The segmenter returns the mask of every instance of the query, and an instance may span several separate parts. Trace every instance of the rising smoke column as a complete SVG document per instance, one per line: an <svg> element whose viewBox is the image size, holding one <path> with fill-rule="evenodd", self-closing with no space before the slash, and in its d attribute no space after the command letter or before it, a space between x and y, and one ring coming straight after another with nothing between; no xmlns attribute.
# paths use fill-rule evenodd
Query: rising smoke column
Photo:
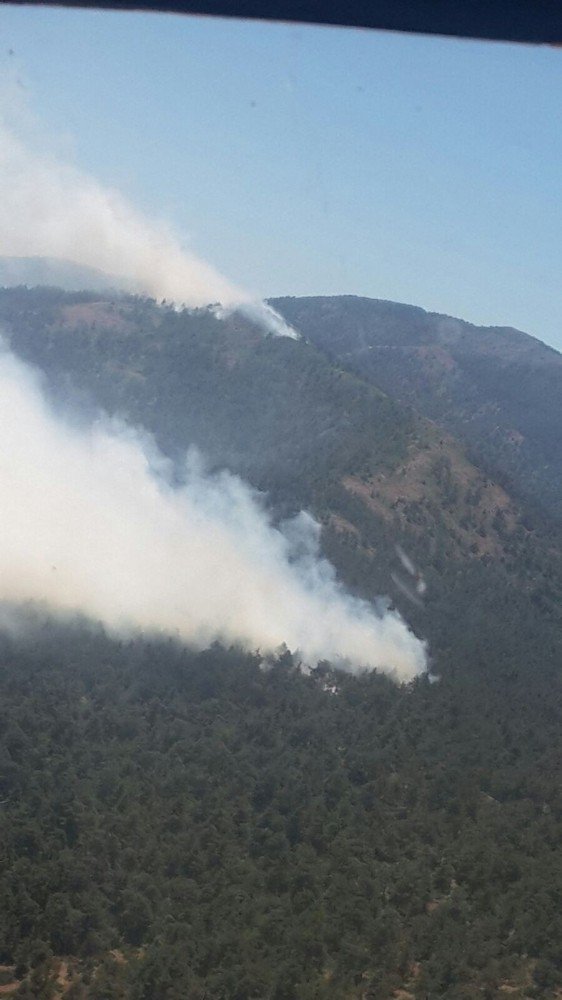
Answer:
<svg viewBox="0 0 562 1000"><path fill-rule="evenodd" d="M53 413L43 397L39 377L7 351L0 354L0 600L13 603L39 601L58 613L83 612L117 632L162 630L200 648L217 639L271 652L284 643L311 664L326 658L349 669L379 668L406 682L425 669L425 648L396 613L377 615L371 605L349 596L337 582L332 566L319 556L319 525L305 512L279 528L272 525L260 498L238 478L226 472L209 476L196 454L187 460L183 487L172 486L172 468L146 436L103 419L86 429L72 428Z"/></svg>
<svg viewBox="0 0 562 1000"><path fill-rule="evenodd" d="M297 337L296 332L267 304L231 283L210 265L185 248L169 227L145 218L119 192L105 188L94 178L56 157L38 153L4 122L0 121L0 255L11 257L46 257L63 259L107 272L123 290L145 294L191 307L219 303L227 310L240 309L274 335Z"/></svg>

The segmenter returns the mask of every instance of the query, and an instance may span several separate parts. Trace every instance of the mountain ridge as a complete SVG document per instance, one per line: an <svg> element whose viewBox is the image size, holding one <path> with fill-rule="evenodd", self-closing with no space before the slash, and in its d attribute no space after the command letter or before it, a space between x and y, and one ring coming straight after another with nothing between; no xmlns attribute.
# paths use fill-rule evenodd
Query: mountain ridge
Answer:
<svg viewBox="0 0 562 1000"><path fill-rule="evenodd" d="M506 337L514 343L518 342L526 344L530 342L547 352L557 355L562 364L562 352L543 341L537 336L510 325L474 323L469 320L449 314L427 309L418 305L386 299L349 293L326 295L275 296L267 298L267 302L273 305L295 303L303 307L327 304L357 304L369 307L373 305L382 307L405 319L417 318L420 322L420 327L425 327L429 334L433 323L443 323L442 337L444 342L455 339L453 333L456 323L467 332L475 331L480 335L488 333ZM447 330L448 324L454 324L452 329Z"/></svg>
<svg viewBox="0 0 562 1000"><path fill-rule="evenodd" d="M527 334L502 327L481 327L404 305L367 298L272 299L272 303L334 362L359 374L460 438L482 466L506 488L528 504L560 523L562 518L562 450L559 446L557 429L562 423L562 354Z"/></svg>

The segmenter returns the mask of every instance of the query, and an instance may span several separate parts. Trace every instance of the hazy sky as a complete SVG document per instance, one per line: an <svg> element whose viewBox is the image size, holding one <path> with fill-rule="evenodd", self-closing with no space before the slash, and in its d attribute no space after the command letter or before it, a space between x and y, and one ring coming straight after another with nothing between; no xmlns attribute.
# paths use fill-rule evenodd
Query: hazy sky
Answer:
<svg viewBox="0 0 562 1000"><path fill-rule="evenodd" d="M234 281L263 295L355 293L413 303L478 322L517 326L562 349L562 50L406 36L351 30L240 23L159 15L7 8L0 7L0 65L36 115L39 139L122 192L149 214L172 221L186 242Z"/></svg>

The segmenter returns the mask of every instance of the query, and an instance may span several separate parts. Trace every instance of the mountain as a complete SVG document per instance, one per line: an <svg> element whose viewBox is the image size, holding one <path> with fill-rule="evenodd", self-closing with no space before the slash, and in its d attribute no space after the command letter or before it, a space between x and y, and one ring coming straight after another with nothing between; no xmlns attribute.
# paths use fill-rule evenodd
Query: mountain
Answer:
<svg viewBox="0 0 562 1000"><path fill-rule="evenodd" d="M322 522L322 547L349 588L368 600L386 593L429 645L432 675L401 689L379 674L351 677L324 663L306 675L288 651L270 659L218 646L197 654L165 639L110 640L95 623L56 624L32 616L25 638L0 632L0 821L2 828L0 976L23 996L131 1000L259 1000L383 1000L559 997L562 984L560 901L562 890L562 803L559 778L562 761L562 561L555 507L535 501L547 443L556 437L557 403L538 399L539 378L556 379L558 355L522 334L469 332L446 350L457 375L444 385L453 413L429 411L439 391L418 335L435 351L435 319L420 311L412 332L406 329L410 308L358 300L279 300L275 304L305 335L301 341L269 337L241 315L219 320L210 309L176 311L147 299L42 288L0 289L0 324L15 353L42 369L57 407L94 413L100 407L148 429L174 462L196 445L214 467L227 466L267 493L276 518L306 507ZM480 388L495 409L498 427L512 426L505 381L520 373L527 409L516 426L537 442L535 466L529 452L510 482L498 448L481 457L470 413L470 356L482 363L488 349L492 372ZM404 355L404 378L399 363L362 366L353 352L365 336L366 356ZM428 589L420 596L402 563L414 562ZM560 458L553 446L550 469Z"/></svg>
<svg viewBox="0 0 562 1000"><path fill-rule="evenodd" d="M462 442L358 375L335 365L311 342L268 337L241 315L219 321L210 310L176 311L143 299L107 299L84 293L13 289L0 292L0 318L16 352L45 371L57 396L71 396L74 404L103 407L152 432L165 452L179 459L189 445L196 445L213 465L229 467L269 494L281 517L307 506L324 524L324 545L348 584L369 598L388 591L416 625L428 630L434 650L439 641L431 623L434 608L436 634L452 616L451 602L459 590L458 570L463 567L462 588L470 588L470 596L458 597L463 617L482 606L483 620L497 631L485 604L494 575L500 575L514 609L523 604L506 649L519 642L519 656L534 656L533 626L524 642L518 631L530 607L546 617L540 628L558 628L560 563L552 548L552 527L533 526L529 509L470 459ZM431 583L432 599L421 612L393 584L398 542L422 568Z"/></svg>
<svg viewBox="0 0 562 1000"><path fill-rule="evenodd" d="M562 451L557 430L562 426L562 355L529 335L509 328L478 327L464 321L398 303L347 296L326 298L274 299L271 304L327 355L347 370L354 371L458 436L468 447L476 462L512 493L524 499L530 507L562 521Z"/></svg>

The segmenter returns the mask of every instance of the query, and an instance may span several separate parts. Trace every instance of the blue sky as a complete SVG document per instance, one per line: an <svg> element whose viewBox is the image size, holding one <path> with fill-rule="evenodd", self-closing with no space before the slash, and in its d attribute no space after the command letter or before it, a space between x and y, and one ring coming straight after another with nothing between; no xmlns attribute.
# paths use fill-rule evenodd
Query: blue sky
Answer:
<svg viewBox="0 0 562 1000"><path fill-rule="evenodd" d="M16 75L44 134L79 166L120 190L148 214L170 220L188 245L235 281L264 295L353 293L414 303L479 323L517 326L562 349L562 50L335 29L186 18L161 15L49 10L0 6L0 66Z"/></svg>

